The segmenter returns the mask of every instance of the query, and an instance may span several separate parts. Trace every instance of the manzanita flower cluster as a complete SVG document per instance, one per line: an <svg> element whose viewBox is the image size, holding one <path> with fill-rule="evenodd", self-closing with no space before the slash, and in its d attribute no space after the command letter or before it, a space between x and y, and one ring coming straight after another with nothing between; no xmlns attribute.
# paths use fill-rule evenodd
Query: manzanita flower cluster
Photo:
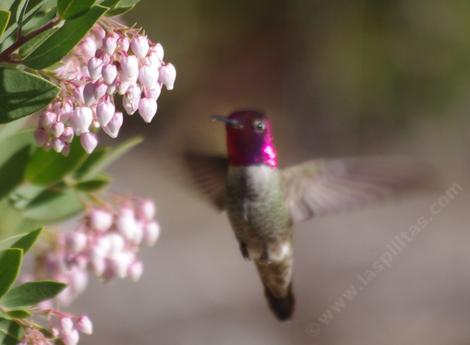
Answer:
<svg viewBox="0 0 470 345"><path fill-rule="evenodd" d="M87 285L89 272L106 281L116 278L129 278L134 281L139 280L143 272L143 264L137 255L142 243L152 247L156 242L160 233L160 228L155 219L155 206L153 202L147 199L126 198L113 205L108 205L90 208L78 227L68 232L59 232L52 247L45 250L38 256L35 272L37 277L56 280L68 284L67 288L57 296L57 301L64 306L70 304L74 298L84 290Z"/></svg>
<svg viewBox="0 0 470 345"><path fill-rule="evenodd" d="M157 101L164 85L168 91L173 89L176 75L175 67L170 63L164 63L164 51L162 45L151 41L137 29L126 27L108 18L106 21L96 25L54 73L61 87L60 95L40 114L38 126L35 134L37 143L42 147L66 154L74 137L79 135L81 144L88 153L92 152L98 144L97 132L101 129L112 138L117 137L124 120L123 113L117 109L116 103L117 95L122 96L122 106L127 114L132 115L138 111L145 122L150 123L157 112Z"/></svg>
<svg viewBox="0 0 470 345"><path fill-rule="evenodd" d="M47 318L49 327L48 331L52 337L48 337L38 328L36 324L32 324L27 327L24 335L18 345L51 345L57 342L53 340L59 340L66 345L75 345L79 343L80 333L90 335L93 333L93 326L92 322L88 316L84 315L77 316L69 313L64 313L55 309L45 309L37 312L35 316L41 316Z"/></svg>

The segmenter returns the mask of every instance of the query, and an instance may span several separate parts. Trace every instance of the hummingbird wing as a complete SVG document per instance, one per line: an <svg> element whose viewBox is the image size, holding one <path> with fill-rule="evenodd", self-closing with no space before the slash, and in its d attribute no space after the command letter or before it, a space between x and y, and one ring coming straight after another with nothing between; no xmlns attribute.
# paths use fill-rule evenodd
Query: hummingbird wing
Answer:
<svg viewBox="0 0 470 345"><path fill-rule="evenodd" d="M380 158L358 158L313 160L285 169L281 172L282 186L288 208L294 222L301 222L315 216L346 210L387 197L430 186L431 182L430 170L415 164L410 164L410 160Z"/></svg>
<svg viewBox="0 0 470 345"><path fill-rule="evenodd" d="M225 189L228 170L228 161L226 157L220 156L210 156L194 152L185 152L183 156L188 171L193 184L208 200L213 206L220 210L224 210Z"/></svg>

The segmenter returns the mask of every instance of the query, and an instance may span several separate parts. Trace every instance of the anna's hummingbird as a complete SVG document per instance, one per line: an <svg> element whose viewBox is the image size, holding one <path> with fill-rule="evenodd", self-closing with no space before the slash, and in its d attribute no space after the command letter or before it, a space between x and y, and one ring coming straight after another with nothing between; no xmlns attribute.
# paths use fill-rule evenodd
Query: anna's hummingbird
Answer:
<svg viewBox="0 0 470 345"><path fill-rule="evenodd" d="M319 215L339 211L422 185L425 180L414 168L404 167L399 160L386 160L378 158L359 158L314 160L284 169L279 169L277 154L274 144L271 121L262 113L250 110L233 112L229 117L215 115L211 119L225 123L228 157L212 157L195 153L186 153L186 159L196 185L211 201L218 209L226 211L238 242L243 257L254 261L262 281L269 306L279 320L287 320L291 318L295 305L292 289L293 259L293 225Z"/></svg>

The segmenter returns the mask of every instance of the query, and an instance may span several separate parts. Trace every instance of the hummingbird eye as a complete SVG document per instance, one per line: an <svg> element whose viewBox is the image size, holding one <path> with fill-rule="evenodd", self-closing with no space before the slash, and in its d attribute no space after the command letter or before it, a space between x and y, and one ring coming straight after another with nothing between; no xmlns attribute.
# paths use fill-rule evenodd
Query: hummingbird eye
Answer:
<svg viewBox="0 0 470 345"><path fill-rule="evenodd" d="M256 120L253 124L254 130L259 133L263 133L265 129L265 123L261 120Z"/></svg>

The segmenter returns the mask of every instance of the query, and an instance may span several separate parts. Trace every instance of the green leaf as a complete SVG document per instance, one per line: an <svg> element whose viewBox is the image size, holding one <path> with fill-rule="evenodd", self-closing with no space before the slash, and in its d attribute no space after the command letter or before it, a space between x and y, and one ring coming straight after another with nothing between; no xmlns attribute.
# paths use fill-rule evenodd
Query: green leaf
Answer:
<svg viewBox="0 0 470 345"><path fill-rule="evenodd" d="M23 147L27 145L33 145L35 141L33 134L33 130L27 129L28 130L23 130L16 133L12 135L6 135L4 139L3 136L0 140L0 148L1 146L0 155L0 165L7 161L13 154ZM0 137L2 136L0 133Z"/></svg>
<svg viewBox="0 0 470 345"><path fill-rule="evenodd" d="M22 329L20 325L15 321L4 318L0 318L0 344L5 345L17 345L21 337Z"/></svg>
<svg viewBox="0 0 470 345"><path fill-rule="evenodd" d="M24 59L28 56L35 50L49 37L59 29L57 27L53 27L43 32L29 40L24 44L20 47L19 52L20 56ZM34 17L29 21L27 25L24 25L23 30L25 33L29 29L38 27L43 25L53 18L55 15L55 11L51 11L45 14L41 13Z"/></svg>
<svg viewBox="0 0 470 345"><path fill-rule="evenodd" d="M134 8L134 6L141 0L106 0L101 3L102 5L110 7L110 10L105 14L108 16L114 16L118 15L123 14Z"/></svg>
<svg viewBox="0 0 470 345"><path fill-rule="evenodd" d="M95 177L99 173L105 168L134 147L142 142L143 139L140 137L136 137L128 140L110 150L108 149L102 150L104 149L94 151L77 171L75 176L80 179L87 179Z"/></svg>
<svg viewBox="0 0 470 345"><path fill-rule="evenodd" d="M76 192L70 189L67 189L63 191L59 191L47 190L42 193L27 206L22 213L25 218L45 223L52 223L69 218L83 211L84 207L79 198Z"/></svg>
<svg viewBox="0 0 470 345"><path fill-rule="evenodd" d="M57 8L59 13L60 17L64 19L68 19L76 16L85 12L94 4L96 0L58 0Z"/></svg>
<svg viewBox="0 0 470 345"><path fill-rule="evenodd" d="M18 310L14 310L8 311L7 315L13 318L20 319L31 317L32 315L29 311L22 309L16 309Z"/></svg>
<svg viewBox="0 0 470 345"><path fill-rule="evenodd" d="M14 192L10 194L9 199L14 207L21 209L25 207L35 198L46 189L46 187L32 184L28 183L24 183L18 187Z"/></svg>
<svg viewBox="0 0 470 345"><path fill-rule="evenodd" d="M28 145L19 150L11 156L12 157L0 166L0 200L7 195L17 187L20 185L23 180L24 174L30 158L31 154L31 147Z"/></svg>
<svg viewBox="0 0 470 345"><path fill-rule="evenodd" d="M26 120L27 119L23 118L9 123L5 125L0 125L0 142L4 139L14 134L20 130L24 125Z"/></svg>
<svg viewBox="0 0 470 345"><path fill-rule="evenodd" d="M56 5L55 4L56 0L44 0L40 1L37 1L37 5L36 3L29 11L27 11L22 21L26 24L27 21L39 11L43 8L49 8ZM9 26L2 37L0 37L0 43L4 42L6 38L7 38L11 35L16 31L18 27L18 23L15 22ZM7 6L7 8L12 8L11 12L15 12L15 6ZM2 43L2 48L7 48L3 46L3 44ZM4 1L6 0L1 0Z"/></svg>
<svg viewBox="0 0 470 345"><path fill-rule="evenodd" d="M21 249L7 249L0 252L0 298L7 293L12 285L15 281L18 275L22 262L23 254Z"/></svg>
<svg viewBox="0 0 470 345"><path fill-rule="evenodd" d="M0 9L0 35L1 37L5 30L8 25L11 13L9 11Z"/></svg>
<svg viewBox="0 0 470 345"><path fill-rule="evenodd" d="M5 9L10 9L13 5L15 1L16 0L2 0L1 5L0 3L0 8Z"/></svg>
<svg viewBox="0 0 470 345"><path fill-rule="evenodd" d="M47 39L32 53L28 57L24 62L25 65L37 69L45 68L59 61L70 52L70 51L87 33L93 26L98 19L106 12L107 8L97 5L91 7L88 11L81 15L65 21L64 25L54 33Z"/></svg>
<svg viewBox="0 0 470 345"><path fill-rule="evenodd" d="M17 308L33 306L43 301L51 299L61 292L67 285L65 284L53 281L35 281L22 284L10 290L2 297L1 302L2 305L7 308Z"/></svg>
<svg viewBox="0 0 470 345"><path fill-rule="evenodd" d="M23 25L24 18L24 14L25 16L27 5L28 7L29 0L19 0L17 9L16 10L16 21L18 24L18 30L21 30Z"/></svg>
<svg viewBox="0 0 470 345"><path fill-rule="evenodd" d="M109 177L104 175L100 175L102 176L97 176L96 178L84 181L82 181L74 185L74 188L81 191L88 192L93 192L101 189L108 185L110 181Z"/></svg>
<svg viewBox="0 0 470 345"><path fill-rule="evenodd" d="M44 228L40 228L38 229L33 231L24 236L11 245L11 248L22 249L24 255L29 250L36 241L43 229Z"/></svg>
<svg viewBox="0 0 470 345"><path fill-rule="evenodd" d="M27 72L4 66L0 66L0 123L7 123L31 114L40 110L49 104L56 96L59 90L55 85L42 78Z"/></svg>
<svg viewBox="0 0 470 345"><path fill-rule="evenodd" d="M3 199L5 200L0 201L0 241L4 240L16 234L22 233L26 233L34 230L43 225L45 223L40 221L25 218L22 212L12 206L8 199Z"/></svg>
<svg viewBox="0 0 470 345"><path fill-rule="evenodd" d="M26 179L34 184L43 185L50 185L61 181L65 176L83 163L87 156L86 152L82 148L78 139L75 139L72 143L68 157L51 150L47 151L41 149L37 149L28 166L26 173Z"/></svg>

